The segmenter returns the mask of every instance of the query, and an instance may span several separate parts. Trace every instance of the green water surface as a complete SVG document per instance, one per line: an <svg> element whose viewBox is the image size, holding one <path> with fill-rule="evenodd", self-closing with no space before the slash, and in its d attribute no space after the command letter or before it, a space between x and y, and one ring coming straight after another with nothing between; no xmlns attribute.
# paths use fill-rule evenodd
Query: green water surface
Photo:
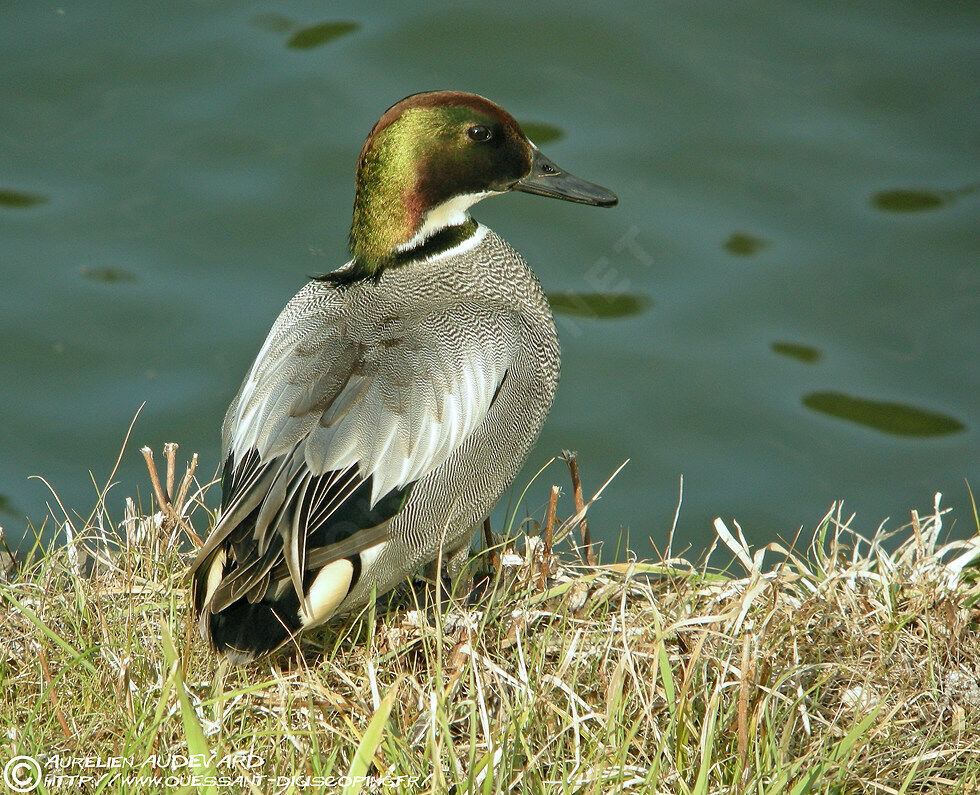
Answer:
<svg viewBox="0 0 980 795"><path fill-rule="evenodd" d="M220 419L276 314L307 277L344 263L356 154L379 113L406 94L437 87L476 91L504 105L559 165L617 191L621 205L603 211L524 195L494 198L474 213L524 253L553 297L563 348L563 379L554 411L521 481L564 447L579 451L586 490L595 489L624 458L632 459L593 510L592 533L610 541L625 527L641 556L666 539L683 474L685 495L675 540L701 549L710 539L713 516L735 517L753 542L792 535L842 497L865 532L890 515L894 527L942 491L956 518L953 534L970 532L967 481L978 488L978 408L978 49L980 17L975 3L502 2L475 4L135 2L4 2L0 11L0 524L13 544L54 500L34 474L44 475L67 505L86 512L111 469L129 421L145 401L109 500L118 516L122 497L147 486L138 446L173 441L201 454L202 472L218 467ZM530 493L529 509L544 502L547 484L568 482L558 467Z"/></svg>

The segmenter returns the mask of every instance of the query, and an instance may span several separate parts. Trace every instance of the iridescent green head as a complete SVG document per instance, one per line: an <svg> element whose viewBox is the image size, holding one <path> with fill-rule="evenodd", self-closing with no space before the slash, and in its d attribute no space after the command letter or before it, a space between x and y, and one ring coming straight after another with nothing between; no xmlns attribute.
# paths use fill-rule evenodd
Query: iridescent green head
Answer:
<svg viewBox="0 0 980 795"><path fill-rule="evenodd" d="M383 268L395 263L437 235L450 241L472 235L475 225L465 211L484 197L515 189L593 205L610 206L618 201L611 192L565 173L537 150L510 114L483 97L459 92L439 91L412 95L388 109L375 125L365 143L358 160L355 203L350 238L355 273L360 276L378 275Z"/></svg>

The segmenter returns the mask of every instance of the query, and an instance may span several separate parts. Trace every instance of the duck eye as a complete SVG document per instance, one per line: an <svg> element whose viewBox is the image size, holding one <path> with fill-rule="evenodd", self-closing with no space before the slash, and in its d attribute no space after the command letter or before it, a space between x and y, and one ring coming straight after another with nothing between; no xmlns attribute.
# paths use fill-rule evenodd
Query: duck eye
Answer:
<svg viewBox="0 0 980 795"><path fill-rule="evenodd" d="M476 142L486 142L492 137L492 133L490 129L483 125L476 125L471 127L467 130L467 134L470 139Z"/></svg>

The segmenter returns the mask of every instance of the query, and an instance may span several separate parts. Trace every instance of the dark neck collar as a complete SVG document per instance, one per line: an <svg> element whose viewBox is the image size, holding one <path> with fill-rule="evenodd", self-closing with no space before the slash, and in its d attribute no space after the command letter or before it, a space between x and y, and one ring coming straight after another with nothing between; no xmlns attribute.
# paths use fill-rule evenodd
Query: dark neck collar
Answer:
<svg viewBox="0 0 980 795"><path fill-rule="evenodd" d="M470 217L463 223L445 227L410 248L394 251L372 268L355 257L351 265L347 268L315 277L319 280L335 285L349 284L369 278L378 281L385 270L389 268L399 267L415 262L435 257L461 244L476 233L478 226L477 222Z"/></svg>

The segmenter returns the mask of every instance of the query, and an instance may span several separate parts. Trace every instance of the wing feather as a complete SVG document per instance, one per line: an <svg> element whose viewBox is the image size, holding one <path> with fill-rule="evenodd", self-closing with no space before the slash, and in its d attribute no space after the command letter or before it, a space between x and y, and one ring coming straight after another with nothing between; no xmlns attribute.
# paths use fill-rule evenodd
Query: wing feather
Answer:
<svg viewBox="0 0 980 795"><path fill-rule="evenodd" d="M231 407L222 428L229 469L220 519L196 562L195 593L199 594L219 549L232 549L220 584L214 591L207 609L215 613L243 596L253 603L278 592L287 580L302 603L310 571L384 541L387 527L411 485L444 463L483 422L520 344L520 321L512 311L501 307L468 305L464 300L425 308L394 308L386 313L349 302L334 288L313 301L318 286L303 290L278 319ZM362 526L338 534L330 529L341 517L348 526L353 515ZM353 499L364 500L365 508L349 505Z"/></svg>

